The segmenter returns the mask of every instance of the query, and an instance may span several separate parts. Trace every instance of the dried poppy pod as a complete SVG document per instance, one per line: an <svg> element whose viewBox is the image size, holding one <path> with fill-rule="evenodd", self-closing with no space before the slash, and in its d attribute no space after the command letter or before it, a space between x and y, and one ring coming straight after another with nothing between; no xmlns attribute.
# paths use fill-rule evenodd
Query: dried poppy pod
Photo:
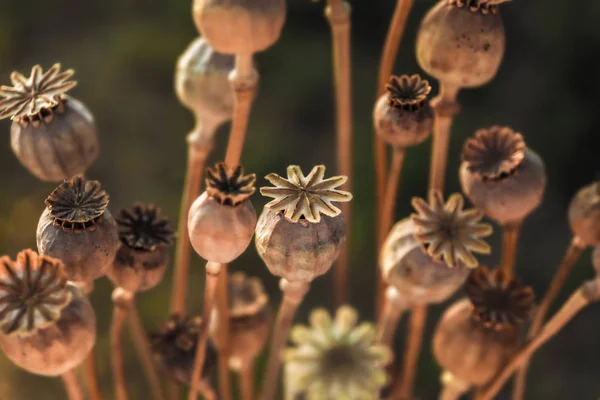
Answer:
<svg viewBox="0 0 600 400"><path fill-rule="evenodd" d="M581 188L573 198L570 204L568 214L570 226L575 236L579 238L585 245L597 246L600 245L600 180Z"/></svg>
<svg viewBox="0 0 600 400"><path fill-rule="evenodd" d="M96 334L96 321L95 314L86 296L73 284L68 281L61 262L51 257L41 256L29 249L19 253L15 264L7 257L0 258L0 333L0 347L8 358L20 367L35 374L53 376L61 375L79 365L87 356L95 344Z"/></svg>
<svg viewBox="0 0 600 400"><path fill-rule="evenodd" d="M441 0L430 10L421 22L417 38L417 59L422 69L435 78L446 85L459 88L474 87L482 86L488 82L496 75L503 57L505 46L505 35L503 22L498 10L498 4L508 0Z"/></svg>
<svg viewBox="0 0 600 400"><path fill-rule="evenodd" d="M183 317L177 314L173 314L169 318L167 322L159 331L149 333L149 338L153 357L161 369L172 379L184 385L189 385L190 383L195 358L197 341L201 326L203 322L201 317ZM207 344L205 362L203 366L202 377L207 377L215 366L217 358L215 349L209 341Z"/></svg>
<svg viewBox="0 0 600 400"><path fill-rule="evenodd" d="M98 156L99 146L96 128L92 114L83 103L66 95L67 91L76 85L75 81L69 81L74 72L72 69L60 72L60 64L55 64L44 73L39 65L34 66L28 79L16 71L11 74L12 87L0 86L0 119L11 117L12 121L11 132L11 148L23 166L41 181L60 181L85 172Z"/></svg>
<svg viewBox="0 0 600 400"><path fill-rule="evenodd" d="M527 148L522 136L508 127L493 126L487 129L479 129L474 136L465 142L461 156L463 161L460 168L460 180L463 191L476 207L484 211L486 215L504 225L519 223L541 203L547 181L545 167L541 158L534 152Z"/></svg>
<svg viewBox="0 0 600 400"><path fill-rule="evenodd" d="M284 0L195 0L193 6L193 17L199 31L216 51L226 54L250 54L262 51L274 44L278 39L285 20L286 4Z"/></svg>
<svg viewBox="0 0 600 400"><path fill-rule="evenodd" d="M231 368L239 371L253 361L263 349L268 338L271 319L271 310L268 303L268 297L260 280L255 277L249 277L240 271L228 276L229 318L229 332L230 354L229 363ZM218 350L221 346L223 338L219 336L220 328L218 315L216 307L211 318L210 335Z"/></svg>
<svg viewBox="0 0 600 400"><path fill-rule="evenodd" d="M39 253L60 259L64 264L69 280L80 283L90 283L94 280L104 275L114 259L120 242L116 222L107 208L109 197L98 181L90 181L78 176L65 181L54 190L45 201L46 207L40 218L37 229L37 245Z"/></svg>
<svg viewBox="0 0 600 400"><path fill-rule="evenodd" d="M321 165L314 167L308 176L304 176L299 166L288 166L287 171L287 179L273 173L266 176L267 180L276 187L264 187L260 189L262 195L275 198L265 206L257 224L255 242L259 254L272 274L281 277L290 282L309 282L328 271L338 255L340 247L346 238L346 227L341 211L331 203L350 201L352 197L351 193L335 189L345 183L348 178L341 176L324 179L325 167Z"/></svg>
<svg viewBox="0 0 600 400"><path fill-rule="evenodd" d="M375 106L373 117L377 134L385 141L395 148L402 149L419 144L426 140L432 131L434 113L427 99L431 89L427 80L423 80L418 74L412 76L404 75L398 77L392 76L386 86L386 92L380 97Z"/></svg>
<svg viewBox="0 0 600 400"><path fill-rule="evenodd" d="M518 325L527 319L533 305L533 290L529 287L524 287L515 279L509 279L500 268L490 273L484 266L473 271L465 286L470 300L464 299L456 302L445 312L436 329L433 340L433 352L440 366L460 381L473 386L483 386L499 373L506 364L519 350L520 340Z"/></svg>
<svg viewBox="0 0 600 400"><path fill-rule="evenodd" d="M417 197L412 200L413 206L418 213L395 224L382 248L380 263L382 274L388 284L394 286L410 305L422 305L443 302L454 293L463 284L469 273L469 268L477 268L478 262L472 253L490 253L490 246L481 239L493 233L490 225L481 223L482 213L476 209L463 210L464 202L459 194L452 195L445 204L440 192L431 193L429 204Z"/></svg>
<svg viewBox="0 0 600 400"><path fill-rule="evenodd" d="M145 205L137 202L131 209L125 209L121 210L116 220L119 228L119 236L121 244L112 265L107 272L108 276L115 285L133 293L148 290L156 286L162 279L168 264L170 247L173 236L173 231L170 227L170 220L161 217L160 209L152 205Z"/></svg>
<svg viewBox="0 0 600 400"><path fill-rule="evenodd" d="M256 225L256 214L249 198L255 191L255 174L244 175L243 167L239 164L234 170L223 163L218 163L213 169L207 168L206 191L192 204L188 217L188 226L190 241L195 251L204 259L219 263L229 263L241 255L249 245Z"/></svg>

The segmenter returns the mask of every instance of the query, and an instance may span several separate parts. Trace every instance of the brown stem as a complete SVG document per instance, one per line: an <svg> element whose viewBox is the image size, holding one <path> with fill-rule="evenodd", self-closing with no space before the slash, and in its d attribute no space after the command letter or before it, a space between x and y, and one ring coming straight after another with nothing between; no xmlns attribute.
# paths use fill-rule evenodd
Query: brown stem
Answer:
<svg viewBox="0 0 600 400"><path fill-rule="evenodd" d="M378 323L377 332L377 341L382 344L392 348L394 333L396 332L398 324L404 311L406 310L406 305L402 300L398 290L392 286L389 286L386 291L385 303Z"/></svg>
<svg viewBox="0 0 600 400"><path fill-rule="evenodd" d="M222 268L222 264L212 262L208 261L206 265L206 275L204 295L202 323L200 329L197 340L195 360L191 378L188 400L193 400L197 399L202 377L202 368L204 364L206 346L209 332L208 328L210 316L215 298L219 278Z"/></svg>
<svg viewBox="0 0 600 400"><path fill-rule="evenodd" d="M439 400L457 400L470 389L470 385L466 383L461 381L445 370L442 375L441 381L442 385L442 390L439 396Z"/></svg>
<svg viewBox="0 0 600 400"><path fill-rule="evenodd" d="M84 371L85 381L90 400L101 400L101 394L98 382L97 375L97 371L95 358L95 348L92 349L84 361L82 366Z"/></svg>
<svg viewBox="0 0 600 400"><path fill-rule="evenodd" d="M280 287L283 293L283 298L279 309L271 343L265 376L265 380L263 384L261 400L271 400L275 397L278 387L281 358L281 353L286 343L290 328L297 310L305 295L309 289L309 284L304 282L289 282L282 278L280 281Z"/></svg>
<svg viewBox="0 0 600 400"><path fill-rule="evenodd" d="M202 379L201 384L200 382L199 392L205 400L218 400L218 398L213 388L208 380L209 379Z"/></svg>
<svg viewBox="0 0 600 400"><path fill-rule="evenodd" d="M579 238L574 237L560 265L556 271L552 281L541 302L538 308L528 333L528 338L531 339L538 334L544 322L552 304L556 298L578 259L579 259L586 246ZM522 399L524 395L526 383L526 379L529 361L525 360L517 375L513 392L513 399Z"/></svg>
<svg viewBox="0 0 600 400"><path fill-rule="evenodd" d="M325 13L331 28L332 35L336 106L337 144L337 167L340 174L349 177L343 189L352 192L352 108L351 75L350 21L351 9L348 2L329 0ZM349 284L348 271L349 257L348 253L349 248L346 243L341 250L334 271L334 291L337 304L340 306L348 302L348 294ZM340 205L346 222L347 232L350 232L351 212L351 202L347 202Z"/></svg>
<svg viewBox="0 0 600 400"><path fill-rule="evenodd" d="M411 10L414 0L397 0L395 9L390 24L382 53L379 71L378 82L378 93L377 97L384 93L386 85L393 70L394 65L409 14ZM373 134L375 158L374 160L376 176L376 196L377 224L376 233L381 230L380 224L382 220L382 209L385 197L387 170L387 145L378 134ZM384 290L385 286L382 278L380 269L376 268L376 275L377 286L376 293L376 300L377 314L378 316L383 304ZM377 236L377 249L380 249L383 244L381 237Z"/></svg>
<svg viewBox="0 0 600 400"><path fill-rule="evenodd" d="M75 373L73 369L62 374L61 377L68 395L68 400L82 400L84 399L82 390L80 386Z"/></svg>
<svg viewBox="0 0 600 400"><path fill-rule="evenodd" d="M155 400L166 400L160 381L159 375L156 369L156 365L150 353L150 344L142 323L135 301L133 299L129 309L128 320L129 330L136 352L144 373L151 389L152 395Z"/></svg>
<svg viewBox="0 0 600 400"><path fill-rule="evenodd" d="M221 274L218 282L217 295L217 306L219 322L219 330L218 334L221 339L221 345L218 351L218 380L220 396L224 400L228 400L232 398L231 389L231 379L229 366L230 352L230 347L229 336L230 332L229 323L229 308L228 285L228 266L224 263L221 268Z"/></svg>
<svg viewBox="0 0 600 400"><path fill-rule="evenodd" d="M201 120L197 117L196 128L187 136L188 150L188 159L185 180L182 197L178 225L178 239L176 245L174 264L174 273L171 304L171 313L176 313L182 315L186 314L186 307L191 251L189 236L187 225L188 213L192 203L199 195L206 160L212 149L212 139L218 125L218 121Z"/></svg>
<svg viewBox="0 0 600 400"><path fill-rule="evenodd" d="M506 273L508 277L514 277L514 272L516 257L516 252L519 233L522 224L519 221L518 223L510 224L503 226L503 245L502 262L501 266L502 270Z"/></svg>
<svg viewBox="0 0 600 400"><path fill-rule="evenodd" d="M427 307L423 305L413 308L411 316L408 339L406 343L401 382L398 391L397 399L407 400L412 399L417 367L423 340L423 333L425 326L427 315Z"/></svg>
<svg viewBox="0 0 600 400"><path fill-rule="evenodd" d="M440 94L430 102L435 112L431 164L429 182L429 191L438 190L443 192L446 172L448 151L452 121L459 111L459 107L457 101L457 95L460 88L440 82Z"/></svg>
<svg viewBox="0 0 600 400"><path fill-rule="evenodd" d="M118 400L127 400L127 389L125 377L123 350L123 339L122 330L128 313L128 309L133 299L133 294L121 288L116 288L113 292L112 296L114 305L113 310L113 316L110 333L112 360L113 377L115 388L115 398Z"/></svg>
<svg viewBox="0 0 600 400"><path fill-rule="evenodd" d="M518 368L524 364L532 355L550 339L554 336L582 309L592 302L597 301L600 295L598 281L592 281L584 283L578 290L576 290L561 308L543 327L540 331L509 363L503 370L490 384L482 393L477 400L491 400L498 392Z"/></svg>
<svg viewBox="0 0 600 400"><path fill-rule="evenodd" d="M241 399L244 400L254 400L254 360L246 360L242 363L239 374L240 381Z"/></svg>

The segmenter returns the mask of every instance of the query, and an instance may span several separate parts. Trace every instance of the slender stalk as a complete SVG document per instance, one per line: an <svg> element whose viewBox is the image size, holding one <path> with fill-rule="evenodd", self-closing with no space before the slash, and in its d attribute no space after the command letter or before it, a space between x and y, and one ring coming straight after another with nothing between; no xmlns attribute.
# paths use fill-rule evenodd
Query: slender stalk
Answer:
<svg viewBox="0 0 600 400"><path fill-rule="evenodd" d="M297 310L305 295L309 289L309 284L304 282L289 282L282 278L280 281L280 287L283 293L283 298L278 313L270 348L265 377L265 380L263 384L261 400L271 400L275 397L278 387L281 358L281 353L286 343L290 328Z"/></svg>
<svg viewBox="0 0 600 400"><path fill-rule="evenodd" d="M219 278L222 268L222 264L212 262L208 261L206 265L206 277L203 308L203 317L201 329L198 335L195 360L191 378L188 400L193 400L197 399L199 389L200 389L202 374L202 368L204 364L206 346L208 337L208 323L215 298Z"/></svg>
<svg viewBox="0 0 600 400"><path fill-rule="evenodd" d="M254 361L252 360L242 362L241 368L239 374L240 383L241 399L244 400L254 400Z"/></svg>
<svg viewBox="0 0 600 400"><path fill-rule="evenodd" d="M385 86L388 81L393 69L397 54L404 31L407 19L412 7L414 0L397 0L395 9L390 24L382 53L379 71L378 82L378 97L385 92ZM377 134L373 134L375 158L374 160L376 175L376 194L377 224L376 233L381 230L380 224L382 220L383 203L385 198L387 170L387 145ZM381 276L381 272L377 267L376 272L377 287L376 292L376 305L378 316L383 304L384 290L385 286ZM377 249L380 249L385 239L377 236Z"/></svg>
<svg viewBox="0 0 600 400"><path fill-rule="evenodd" d="M223 400L228 400L232 398L231 387L231 378L229 364L230 354L229 349L220 348L218 355L218 382L220 395Z"/></svg>
<svg viewBox="0 0 600 400"><path fill-rule="evenodd" d="M457 95L460 88L440 82L440 94L430 102L435 112L435 116L433 132L433 143L429 182L429 190L438 190L443 192L446 172L448 150L452 123L454 118L459 113L459 106L457 102Z"/></svg>
<svg viewBox="0 0 600 400"><path fill-rule="evenodd" d="M439 397L439 400L457 400L470 389L470 385L465 383L454 377L450 372L444 371L442 375L441 384L442 382L442 390Z"/></svg>
<svg viewBox="0 0 600 400"><path fill-rule="evenodd" d="M199 391L202 396L205 400L218 400L218 398L213 388L208 380L209 379L202 379Z"/></svg>
<svg viewBox="0 0 600 400"><path fill-rule="evenodd" d="M351 73L350 21L351 7L347 2L336 0L329 0L325 13L330 25L332 35L336 106L337 144L337 167L340 174L349 177L343 189L352 192L352 108ZM349 248L346 243L341 250L334 271L334 291L337 304L340 306L348 302L349 280L348 276ZM346 202L340 205L346 221L347 231L350 232L351 212L351 202Z"/></svg>
<svg viewBox="0 0 600 400"><path fill-rule="evenodd" d="M166 400L157 370L154 362L150 353L150 345L134 300L132 300L128 315L128 322L130 334L139 360L147 380L151 389L152 397L156 400Z"/></svg>
<svg viewBox="0 0 600 400"><path fill-rule="evenodd" d="M95 359L95 348L92 349L84 361L82 366L85 378L85 381L90 400L101 400L101 395L97 377L97 371Z"/></svg>
<svg viewBox="0 0 600 400"><path fill-rule="evenodd" d="M83 393L78 381L75 373L73 369L68 371L61 375L64 385L68 395L68 400L83 400L84 398Z"/></svg>
<svg viewBox="0 0 600 400"><path fill-rule="evenodd" d="M556 298L578 259L579 259L586 246L581 241L578 237L574 237L562 261L555 274L551 283L538 308L528 333L528 338L532 339L538 334L544 322L552 304ZM526 379L529 361L525 360L517 375L513 392L513 399L523 399L526 383Z"/></svg>
<svg viewBox="0 0 600 400"><path fill-rule="evenodd" d="M176 245L174 265L174 274L171 304L171 313L186 314L186 303L187 297L191 249L187 225L188 213L192 203L199 196L201 183L206 160L212 149L212 138L219 122L206 119L202 121L197 117L196 128L187 136L188 150L188 157L186 173L180 209L178 225L178 239Z"/></svg>
<svg viewBox="0 0 600 400"><path fill-rule="evenodd" d="M220 396L223 400L227 400L231 399L231 380L229 366L230 353L229 332L229 316L228 281L227 264L222 264L221 271L217 289L217 304L219 323L219 330L218 335L222 338L227 338L222 343L218 351L218 380ZM221 315L221 310L228 310L223 318Z"/></svg>
<svg viewBox="0 0 600 400"><path fill-rule="evenodd" d="M115 398L118 400L127 400L127 387L125 377L123 358L123 337L122 332L124 324L128 314L128 311L133 301L133 293L118 287L113 290L112 296L113 304L113 316L110 333L112 361L113 377L115 388Z"/></svg>
<svg viewBox="0 0 600 400"><path fill-rule="evenodd" d="M380 239L379 241L382 245L393 225L394 219L394 212L396 204L398 188L404 159L405 152L404 149L394 149L391 167L387 182L385 196L382 209L379 235Z"/></svg>
<svg viewBox="0 0 600 400"><path fill-rule="evenodd" d="M401 383L397 392L397 399L406 400L412 399L417 367L423 340L423 333L427 316L427 307L423 305L413 309L411 315L409 336L406 344Z"/></svg>
<svg viewBox="0 0 600 400"><path fill-rule="evenodd" d="M516 252L519 233L522 224L520 222L512 224L506 225L503 228L503 247L502 262L501 267L504 272L510 277L514 276L514 272L516 257Z"/></svg>
<svg viewBox="0 0 600 400"><path fill-rule="evenodd" d="M577 290L570 297L561 308L543 327L540 331L509 363L481 394L477 400L491 400L495 396L516 370L529 360L532 355L550 339L555 335L582 309L592 302L596 301L600 298L599 281L590 281L585 283Z"/></svg>
<svg viewBox="0 0 600 400"><path fill-rule="evenodd" d="M389 286L386 291L386 297L381 316L378 323L377 332L377 340L378 342L387 346L392 347L394 334L396 332L398 324L403 313L406 309L406 304L404 304L398 291L395 287Z"/></svg>

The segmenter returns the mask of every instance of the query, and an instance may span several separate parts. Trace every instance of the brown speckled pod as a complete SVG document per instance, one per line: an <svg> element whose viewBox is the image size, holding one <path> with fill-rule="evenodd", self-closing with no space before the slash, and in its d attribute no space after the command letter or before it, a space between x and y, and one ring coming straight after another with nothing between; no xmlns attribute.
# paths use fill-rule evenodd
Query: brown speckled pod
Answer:
<svg viewBox="0 0 600 400"><path fill-rule="evenodd" d="M600 245L600 180L580 189L573 198L570 204L568 213L569 221L573 233L586 245L596 246Z"/></svg>
<svg viewBox="0 0 600 400"><path fill-rule="evenodd" d="M502 20L497 5L479 4L479 0L441 0L429 11L421 23L417 38L416 48L418 61L422 69L438 80L446 84L461 88L481 86L490 81L496 74L503 57L505 46L505 34Z"/></svg>
<svg viewBox="0 0 600 400"><path fill-rule="evenodd" d="M475 206L483 211L488 216L503 225L520 222L540 205L543 197L547 180L544 162L536 153L527 148L521 135L507 127L493 126L487 129L479 129L473 138L468 139L465 143L462 154L463 161L459 173L462 190Z"/></svg>
<svg viewBox="0 0 600 400"><path fill-rule="evenodd" d="M117 219L121 243L114 262L107 272L108 276L115 285L133 293L149 290L157 285L162 279L167 268L169 257L169 253L173 232L169 225L169 220L161 217L159 209L152 205L137 203L130 209L121 210Z"/></svg>
<svg viewBox="0 0 600 400"><path fill-rule="evenodd" d="M96 323L95 314L86 296L75 285L68 283L61 262L50 257L40 256L29 249L18 254L16 264L6 257L0 258L0 316L0 347L7 357L21 368L36 374L52 376L60 375L80 364L87 356L95 344L96 332Z"/></svg>
<svg viewBox="0 0 600 400"><path fill-rule="evenodd" d="M116 223L107 207L109 199L107 194L101 187L99 181L88 181L81 177L74 177L60 185L49 196L46 201L46 208L40 218L37 229L37 244L39 253L60 259L64 264L69 280L84 283L88 283L104 275L114 259L120 242Z"/></svg>
<svg viewBox="0 0 600 400"><path fill-rule="evenodd" d="M285 20L286 4L285 0L195 0L193 6L193 17L199 31L215 50L225 54L250 54L262 51L274 44L278 39Z"/></svg>
<svg viewBox="0 0 600 400"><path fill-rule="evenodd" d="M19 160L34 176L43 181L59 181L84 173L97 157L99 152L99 147L96 128L92 115L83 103L64 94L77 83L68 79L75 73L71 69L60 73L60 64L56 64L44 73L39 65L33 67L30 77L26 78L18 72L11 73L11 79L14 86L0 88L0 119L10 117L13 121L11 128L11 147Z"/></svg>

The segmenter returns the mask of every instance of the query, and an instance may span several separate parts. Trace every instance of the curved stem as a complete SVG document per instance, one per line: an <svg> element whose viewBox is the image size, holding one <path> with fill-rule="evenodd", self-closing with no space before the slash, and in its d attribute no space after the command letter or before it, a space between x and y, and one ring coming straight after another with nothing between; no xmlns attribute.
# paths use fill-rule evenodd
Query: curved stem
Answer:
<svg viewBox="0 0 600 400"><path fill-rule="evenodd" d="M431 162L429 182L429 191L438 190L443 192L446 172L448 151L452 123L454 118L459 113L459 107L457 101L458 92L460 88L440 82L440 92L438 96L431 101L435 114Z"/></svg>
<svg viewBox="0 0 600 400"><path fill-rule="evenodd" d="M127 293L120 288L116 288L113 292L113 301L114 305L113 310L113 316L110 333L111 343L113 377L115 388L115 398L118 400L127 400L127 393L125 375L123 360L123 337L122 332L124 323L126 319L128 311L128 305L124 295L122 299L117 299L116 294L122 291L122 293Z"/></svg>
<svg viewBox="0 0 600 400"><path fill-rule="evenodd" d="M598 281L591 281L585 283L577 290L570 297L556 314L543 326L538 335L533 338L508 364L503 370L487 387L478 398L478 400L491 400L503 386L517 369L521 366L541 347L550 339L554 336L582 309L592 302L597 301L600 296L599 286Z"/></svg>
<svg viewBox="0 0 600 400"><path fill-rule="evenodd" d="M522 223L518 222L513 224L505 225L503 228L503 246L502 261L501 268L507 275L510 279L514 276L514 272L516 257L516 252L519 233Z"/></svg>
<svg viewBox="0 0 600 400"><path fill-rule="evenodd" d="M132 300L128 315L128 322L130 334L139 360L147 380L151 389L152 395L155 400L165 400L163 389L161 385L159 376L154 362L150 353L150 345L134 300Z"/></svg>
<svg viewBox="0 0 600 400"><path fill-rule="evenodd" d="M347 2L341 1L328 0L328 4L325 14L330 24L332 36L336 107L337 143L337 165L338 173L349 177L343 189L352 192L352 111L351 70L350 23L351 8ZM334 290L337 306L348 303L349 281L348 277L349 249L347 242L341 249L334 271ZM351 212L351 202L344 202L341 207L346 223L348 233L350 232Z"/></svg>
<svg viewBox="0 0 600 400"><path fill-rule="evenodd" d="M73 369L68 371L61 375L64 385L68 395L68 400L82 400L84 399L82 390L80 386L75 373Z"/></svg>
<svg viewBox="0 0 600 400"><path fill-rule="evenodd" d="M282 278L280 282L280 286L283 293L283 298L280 305L275 325L269 353L266 372L262 390L261 400L271 400L275 397L278 387L281 358L281 353L286 343L290 328L297 310L305 295L309 289L309 284L302 282L289 282Z"/></svg>
<svg viewBox="0 0 600 400"><path fill-rule="evenodd" d="M188 397L189 400L196 400L201 383L202 377L202 368L204 364L206 347L209 332L208 328L211 311L212 310L220 273L221 275L222 264L212 262L208 261L206 265L206 275L204 295L202 323L197 339L195 360L190 383L190 389Z"/></svg>
<svg viewBox="0 0 600 400"><path fill-rule="evenodd" d="M405 304L401 301L400 296L396 288L389 286L386 291L386 296L384 306L378 323L377 332L377 341L382 344L392 348L394 333L396 332L398 324L404 311L406 310Z"/></svg>
<svg viewBox="0 0 600 400"><path fill-rule="evenodd" d="M378 82L378 98L385 90L385 86L393 70L394 65L404 31L407 19L412 7L414 0L397 0L395 9L390 24L382 53L379 71ZM387 169L387 144L376 134L374 134L374 160L376 176L376 195L377 225L376 232L380 231L381 227L383 204L385 198ZM376 299L377 314L379 315L383 302L384 290L385 286L379 269L376 269L376 278L377 282ZM377 236L377 249L381 248L384 238Z"/></svg>
<svg viewBox="0 0 600 400"><path fill-rule="evenodd" d="M254 360L247 360L242 363L241 368L239 374L240 382L241 400L254 400Z"/></svg>
<svg viewBox="0 0 600 400"><path fill-rule="evenodd" d="M576 262L580 257L586 246L581 241L578 237L574 237L560 265L556 271L552 281L541 302L538 308L528 333L528 338L530 339L536 336L539 332L544 322L552 304L558 295L574 266ZM526 377L529 363L528 360L524 362L517 375L513 392L513 399L522 399L524 395L526 383Z"/></svg>
<svg viewBox="0 0 600 400"><path fill-rule="evenodd" d="M404 400L412 399L417 367L423 340L423 333L427 316L427 307L422 305L412 309L408 339L406 344L401 383L398 390L398 398Z"/></svg>

